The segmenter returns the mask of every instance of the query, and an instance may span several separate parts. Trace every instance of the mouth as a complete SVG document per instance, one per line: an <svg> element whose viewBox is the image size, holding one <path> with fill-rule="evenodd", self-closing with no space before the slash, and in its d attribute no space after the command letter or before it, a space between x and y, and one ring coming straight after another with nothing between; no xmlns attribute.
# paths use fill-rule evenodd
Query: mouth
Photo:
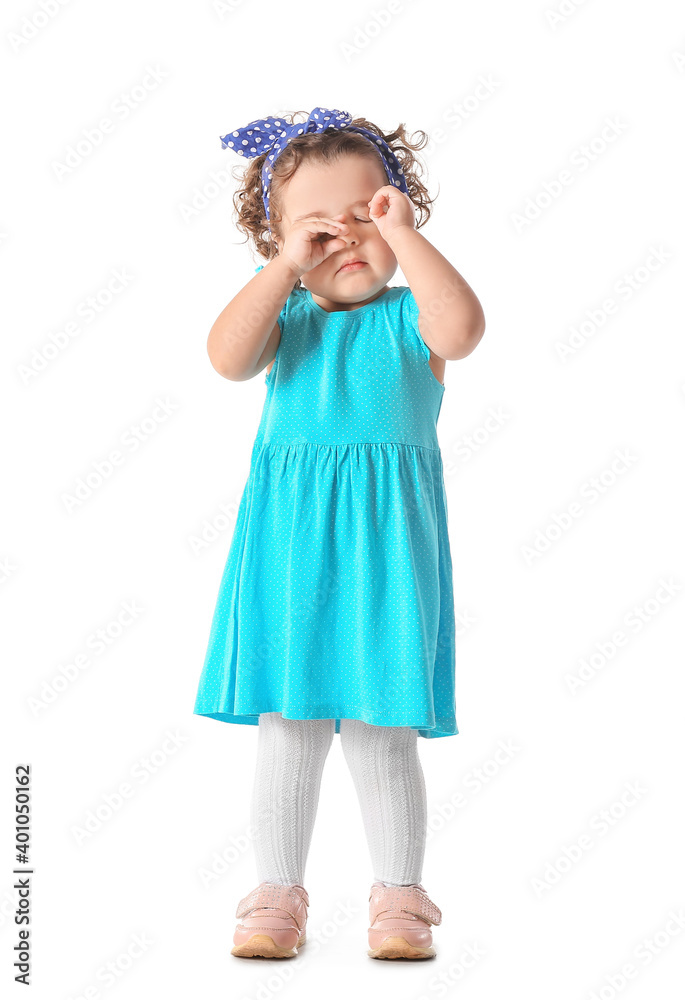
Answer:
<svg viewBox="0 0 685 1000"><path fill-rule="evenodd" d="M361 269L362 267L366 266L366 262L362 261L358 259L353 259L347 261L339 268L337 273L345 272L350 271Z"/></svg>

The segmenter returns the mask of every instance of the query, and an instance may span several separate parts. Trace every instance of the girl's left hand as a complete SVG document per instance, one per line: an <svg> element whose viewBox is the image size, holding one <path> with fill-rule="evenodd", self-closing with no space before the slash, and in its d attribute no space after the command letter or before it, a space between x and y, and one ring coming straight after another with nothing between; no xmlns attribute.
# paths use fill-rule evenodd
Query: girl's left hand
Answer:
<svg viewBox="0 0 685 1000"><path fill-rule="evenodd" d="M370 216L377 227L382 237L387 240L394 230L404 227L415 228L414 206L408 195L391 185L385 185L376 191L372 199L368 204Z"/></svg>

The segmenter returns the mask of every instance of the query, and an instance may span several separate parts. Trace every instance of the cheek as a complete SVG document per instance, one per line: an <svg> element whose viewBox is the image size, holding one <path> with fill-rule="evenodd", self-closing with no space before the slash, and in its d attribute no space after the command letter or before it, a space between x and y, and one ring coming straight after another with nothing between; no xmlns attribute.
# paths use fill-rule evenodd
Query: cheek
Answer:
<svg viewBox="0 0 685 1000"><path fill-rule="evenodd" d="M381 260L385 266L395 265L397 263L396 258L388 244L384 241L377 247L376 251L379 260Z"/></svg>

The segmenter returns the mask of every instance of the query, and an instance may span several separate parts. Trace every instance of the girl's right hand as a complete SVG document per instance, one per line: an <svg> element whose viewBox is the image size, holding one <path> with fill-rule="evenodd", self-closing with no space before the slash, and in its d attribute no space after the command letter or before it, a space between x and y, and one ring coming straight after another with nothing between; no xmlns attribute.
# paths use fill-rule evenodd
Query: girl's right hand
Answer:
<svg viewBox="0 0 685 1000"><path fill-rule="evenodd" d="M347 244L343 234L350 229L347 225L329 218L313 216L297 221L292 224L280 249L281 256L286 257L293 266L299 277L320 264L334 253L345 248Z"/></svg>

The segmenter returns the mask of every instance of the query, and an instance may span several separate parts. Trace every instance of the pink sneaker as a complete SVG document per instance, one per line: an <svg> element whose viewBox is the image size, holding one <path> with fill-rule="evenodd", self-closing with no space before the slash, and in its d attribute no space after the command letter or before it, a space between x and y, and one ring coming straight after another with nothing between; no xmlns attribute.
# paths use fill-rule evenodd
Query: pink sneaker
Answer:
<svg viewBox="0 0 685 1000"><path fill-rule="evenodd" d="M294 957L306 940L306 925L309 900L307 892L302 885L282 885L274 883L263 882L239 902L235 916L242 919L235 930L231 954L238 957L255 957L278 958Z"/></svg>
<svg viewBox="0 0 685 1000"><path fill-rule="evenodd" d="M423 885L388 887L376 880L371 887L370 904L370 926L368 930L369 946L368 955L373 958L386 959L406 958L413 959L433 958L436 953L432 945L432 935L431 924L440 925L442 918L441 911L428 897Z"/></svg>

